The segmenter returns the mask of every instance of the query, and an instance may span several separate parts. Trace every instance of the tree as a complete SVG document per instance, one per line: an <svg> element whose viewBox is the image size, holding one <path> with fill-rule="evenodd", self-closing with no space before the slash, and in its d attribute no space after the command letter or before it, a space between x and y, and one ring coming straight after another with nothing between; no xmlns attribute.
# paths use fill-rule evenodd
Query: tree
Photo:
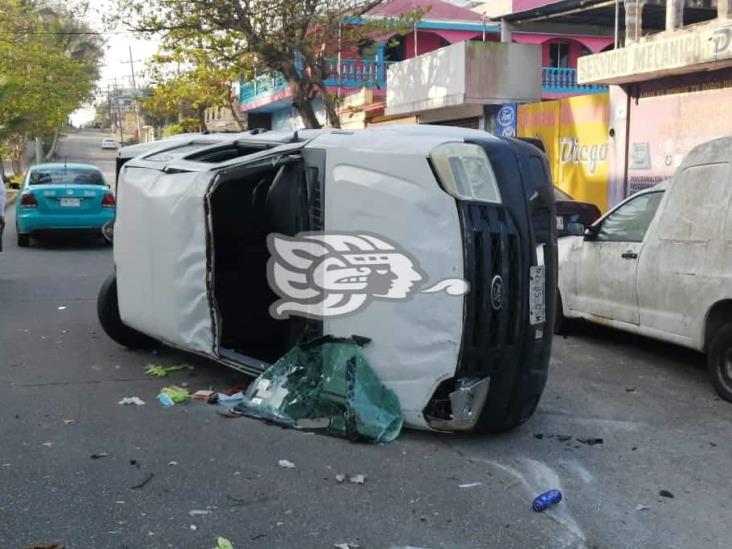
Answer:
<svg viewBox="0 0 732 549"><path fill-rule="evenodd" d="M164 44L170 51L182 46L205 50L222 61L236 62L247 57L258 68L280 73L286 78L292 95L292 102L307 128L321 127L312 104L317 96L324 100L329 125L339 127L335 98L328 93L325 81L332 76L332 60L339 51L356 50L363 40L386 31L407 28L422 15L417 9L392 20L366 20L361 17L383 0L159 0L154 3L143 0L117 0L120 8L116 20L125 22L136 31L162 34Z"/></svg>
<svg viewBox="0 0 732 549"><path fill-rule="evenodd" d="M28 137L54 139L58 131L65 123L70 113L82 103L91 98L102 54L101 41L92 35L79 34L90 30L77 21L74 14L62 7L29 0L0 0L0 74L0 85L4 87L0 99L0 157L10 157L16 174L20 172L20 161Z"/></svg>
<svg viewBox="0 0 732 549"><path fill-rule="evenodd" d="M233 84L242 76L250 71L245 62L231 62L203 48L192 48L179 45L172 51L159 53L148 63L151 89L142 107L158 116L164 117L175 115L180 119L193 115L198 121L201 130L206 128L205 110L212 107L226 107L235 113L236 109L232 95ZM245 129L239 118L235 116L241 130Z"/></svg>

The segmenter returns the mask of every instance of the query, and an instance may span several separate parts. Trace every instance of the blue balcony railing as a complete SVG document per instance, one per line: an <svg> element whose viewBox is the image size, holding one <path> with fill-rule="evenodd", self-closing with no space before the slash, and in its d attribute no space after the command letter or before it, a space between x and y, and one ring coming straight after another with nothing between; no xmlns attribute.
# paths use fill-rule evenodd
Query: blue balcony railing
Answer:
<svg viewBox="0 0 732 549"><path fill-rule="evenodd" d="M600 85L582 84L577 84L577 69L571 68L560 68L544 67L542 70L542 88L544 93L579 94L589 94L604 93L608 91L608 87Z"/></svg>
<svg viewBox="0 0 732 549"><path fill-rule="evenodd" d="M334 60L328 65L329 77L324 81L328 87L338 87L358 89L365 88L373 88L386 89L386 71L391 62L359 59L343 59L340 63L340 76L338 69L338 62ZM266 98L286 89L288 84L285 78L279 74L259 76L252 81L241 84L240 104L246 105Z"/></svg>

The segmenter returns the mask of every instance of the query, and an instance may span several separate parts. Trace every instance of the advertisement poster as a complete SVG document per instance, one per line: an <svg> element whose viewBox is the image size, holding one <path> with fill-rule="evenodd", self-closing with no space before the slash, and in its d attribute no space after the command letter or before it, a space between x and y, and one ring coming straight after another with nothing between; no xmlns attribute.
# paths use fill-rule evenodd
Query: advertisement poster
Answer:
<svg viewBox="0 0 732 549"><path fill-rule="evenodd" d="M700 92L640 97L636 103L631 101L628 164L628 175L627 192L631 194L655 185L671 177L690 150L697 145L718 137L732 134L732 89L719 89Z"/></svg>
<svg viewBox="0 0 732 549"><path fill-rule="evenodd" d="M541 139L545 145L555 185L578 200L594 203L602 211L606 211L608 204L608 179L609 175L608 148L608 115L609 103L607 94L596 94L568 98L536 104L519 106L518 136Z"/></svg>

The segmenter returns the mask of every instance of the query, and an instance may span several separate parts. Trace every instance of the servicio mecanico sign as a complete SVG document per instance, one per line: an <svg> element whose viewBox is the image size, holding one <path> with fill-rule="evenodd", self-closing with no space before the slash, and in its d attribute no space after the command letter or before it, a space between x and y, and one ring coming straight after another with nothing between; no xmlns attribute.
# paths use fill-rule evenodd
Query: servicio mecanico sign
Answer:
<svg viewBox="0 0 732 549"><path fill-rule="evenodd" d="M732 24L723 26L707 27L696 29L680 30L668 35L659 35L645 42L634 44L627 47L579 58L577 79L579 84L600 83L618 83L644 79L657 75L663 75L664 71L732 59Z"/></svg>

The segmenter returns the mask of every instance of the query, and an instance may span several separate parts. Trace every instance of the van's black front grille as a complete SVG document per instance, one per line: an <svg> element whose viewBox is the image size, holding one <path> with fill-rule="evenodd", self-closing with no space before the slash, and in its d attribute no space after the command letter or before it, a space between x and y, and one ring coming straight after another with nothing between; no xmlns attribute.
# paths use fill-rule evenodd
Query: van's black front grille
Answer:
<svg viewBox="0 0 732 549"><path fill-rule="evenodd" d="M521 281L522 269L518 230L507 211L501 206L471 203L461 203L459 207L466 236L464 245L465 263L465 278L470 283L471 291L466 297L465 322L461 367L461 375L482 376L502 370L516 353L514 347L518 339Z"/></svg>

